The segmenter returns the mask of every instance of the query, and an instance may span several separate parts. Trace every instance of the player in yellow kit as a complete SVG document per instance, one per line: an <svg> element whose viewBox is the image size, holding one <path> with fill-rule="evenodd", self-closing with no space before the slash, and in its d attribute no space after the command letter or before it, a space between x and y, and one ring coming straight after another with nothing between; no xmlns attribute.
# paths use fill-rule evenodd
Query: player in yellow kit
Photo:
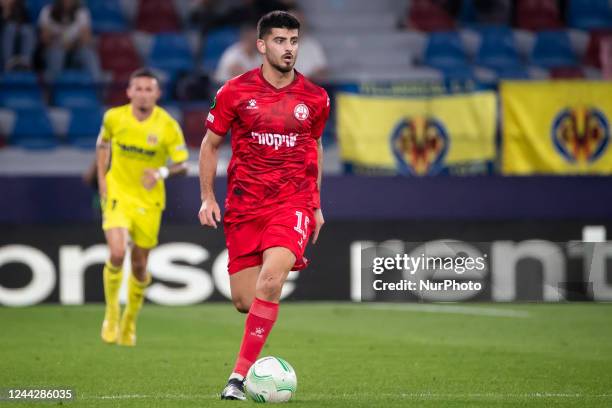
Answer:
<svg viewBox="0 0 612 408"><path fill-rule="evenodd" d="M110 109L105 114L96 149L97 173L103 212L103 227L110 254L103 271L104 289L106 308L101 335L104 342L132 346L136 343L136 320L143 303L145 289L152 279L146 269L149 251L156 246L165 199L164 179L170 176L186 173L188 153L180 126L165 110L156 105L160 95L159 81L150 70L140 69L131 75L127 91L130 104ZM122 280L122 268L128 242L131 237L131 275L128 281L128 302L120 319L119 291Z"/></svg>

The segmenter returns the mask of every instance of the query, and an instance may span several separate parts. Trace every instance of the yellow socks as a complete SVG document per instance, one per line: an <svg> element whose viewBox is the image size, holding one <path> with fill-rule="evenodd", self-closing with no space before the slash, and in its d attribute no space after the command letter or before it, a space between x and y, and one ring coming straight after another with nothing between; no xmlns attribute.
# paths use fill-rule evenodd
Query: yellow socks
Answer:
<svg viewBox="0 0 612 408"><path fill-rule="evenodd" d="M103 272L104 290L106 305L104 321L102 327L101 336L104 342L111 343L117 343L121 345L134 346L136 342L136 321L143 304L145 288L151 283L151 277L148 273L146 279L143 283L130 274L128 282L128 301L120 321L120 315L119 292L121 286L123 273L121 267L116 267L107 260Z"/></svg>
<svg viewBox="0 0 612 408"><path fill-rule="evenodd" d="M151 283L151 277L148 273L145 282L138 281L133 275L130 275L128 283L128 301L122 316L120 324L120 333L118 341L118 344L128 346L134 346L136 342L136 321L143 304L144 298L144 294L146 287Z"/></svg>
<svg viewBox="0 0 612 408"><path fill-rule="evenodd" d="M121 266L117 267L113 265L110 261L107 261L104 267L103 274L104 290L106 306L104 321L102 327L101 336L104 342L111 343L115 343L117 340L119 332L119 316L120 312L119 297L119 291L122 280L122 270Z"/></svg>

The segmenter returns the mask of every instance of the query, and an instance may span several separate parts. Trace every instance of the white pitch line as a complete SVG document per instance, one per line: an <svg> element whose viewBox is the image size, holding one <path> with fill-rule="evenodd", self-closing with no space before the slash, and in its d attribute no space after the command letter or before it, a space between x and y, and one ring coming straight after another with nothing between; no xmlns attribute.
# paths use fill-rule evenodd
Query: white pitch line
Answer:
<svg viewBox="0 0 612 408"><path fill-rule="evenodd" d="M612 397L612 394L592 394L552 393L528 393L508 394L484 393L462 394L440 394L418 393L414 393L410 394L399 394L403 397L412 398L455 398L509 398L568 398L608 398Z"/></svg>
<svg viewBox="0 0 612 408"><path fill-rule="evenodd" d="M591 394L569 393L536 392L534 393L467 393L463 394L441 393L377 393L374 395L354 393L336 394L308 394L304 396L306 400L313 398L352 399L350 398L367 398L371 399L382 398L426 399L450 399L454 398L471 399L517 399L521 398L526 399L560 399L603 398L605 399L612 398L612 394Z"/></svg>
<svg viewBox="0 0 612 408"><path fill-rule="evenodd" d="M127 395L105 396L100 396L84 397L81 398L85 399L104 399L102 400L109 399L113 400L118 399L143 399L150 398L152 397L148 395L144 395L134 394L132 395Z"/></svg>
<svg viewBox="0 0 612 408"><path fill-rule="evenodd" d="M377 303L369 304L365 303L360 306L370 309L392 311L406 311L415 312L438 313L458 314L479 316L500 317L525 318L531 317L529 313L525 311L498 308L482 307L473 307L453 305L421 304L391 304Z"/></svg>
<svg viewBox="0 0 612 408"><path fill-rule="evenodd" d="M534 393L469 393L463 394L441 393L383 393L369 394L365 393L323 394L314 394L308 393L298 396L298 400L324 399L335 400L366 398L374 400L384 398L425 399L451 399L455 398L472 399L568 399L595 398L612 398L612 394L596 394L564 393L536 392ZM193 395L179 394L156 394L152 395L136 394L119 395L77 396L76 399L93 400L117 400L144 399L167 400L191 400L214 399L220 398L218 394L197 394Z"/></svg>
<svg viewBox="0 0 612 408"><path fill-rule="evenodd" d="M125 394L123 395L103 395L81 396L77 396L77 399L94 400L119 400L142 399L182 400L203 399L218 398L219 394L211 395L200 394L196 395L174 394L157 394L153 395L137 394Z"/></svg>

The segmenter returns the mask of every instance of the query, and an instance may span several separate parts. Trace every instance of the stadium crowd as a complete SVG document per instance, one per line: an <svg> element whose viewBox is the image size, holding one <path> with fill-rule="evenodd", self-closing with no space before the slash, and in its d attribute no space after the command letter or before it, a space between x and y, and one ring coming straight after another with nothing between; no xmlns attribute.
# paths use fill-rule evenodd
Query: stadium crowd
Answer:
<svg viewBox="0 0 612 408"><path fill-rule="evenodd" d="M272 9L291 10L305 21L297 69L317 82L325 85L332 97L336 84L364 81L442 80L451 79L477 82L494 88L500 79L612 78L612 8L608 0L419 0L347 1L240 0L230 1L204 0L1 0L2 55L0 82L0 145L13 145L33 149L50 148L66 145L92 149L104 108L127 102L124 90L128 75L142 65L154 68L163 77L164 93L162 102L183 125L188 145L198 147L203 133L202 115L206 113L211 96L222 82L259 64L261 59L254 49L254 23L259 16ZM333 143L334 129L327 129L325 143Z"/></svg>

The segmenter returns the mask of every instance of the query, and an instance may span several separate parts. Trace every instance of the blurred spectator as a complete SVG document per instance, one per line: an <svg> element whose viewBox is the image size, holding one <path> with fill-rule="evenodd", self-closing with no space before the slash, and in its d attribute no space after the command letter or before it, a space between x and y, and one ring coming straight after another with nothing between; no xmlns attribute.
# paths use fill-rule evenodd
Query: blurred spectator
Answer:
<svg viewBox="0 0 612 408"><path fill-rule="evenodd" d="M226 49L222 55L215 73L215 81L222 83L236 76L244 73L261 65L262 59L256 47L257 35L256 25L254 23L242 26L240 34L240 40Z"/></svg>
<svg viewBox="0 0 612 408"><path fill-rule="evenodd" d="M5 70L18 69L28 69L31 67L35 44L35 35L33 27L29 23L28 13L23 0L0 0L0 6L2 18L0 25L0 30L2 33L2 64Z"/></svg>
<svg viewBox="0 0 612 408"><path fill-rule="evenodd" d="M279 10L287 11L295 6L295 0L242 0L239 5L222 10L222 2L217 0L195 0L192 6L191 17L191 21L198 26L204 32L216 27L225 26L241 26L247 21L256 21L262 16L270 11Z"/></svg>
<svg viewBox="0 0 612 408"><path fill-rule="evenodd" d="M328 65L326 56L324 52L323 48L318 40L309 34L308 27L304 13L296 7L289 10L300 22L298 56L295 68L301 73L310 79L316 82L323 82L326 78Z"/></svg>
<svg viewBox="0 0 612 408"><path fill-rule="evenodd" d="M190 4L189 19L190 23L196 28L200 28L203 33L205 33L210 29L214 22L214 18L219 12L220 5L218 0L193 0Z"/></svg>
<svg viewBox="0 0 612 408"><path fill-rule="evenodd" d="M62 71L67 63L77 60L81 67L85 68L95 80L100 80L101 74L99 60L92 46L91 17L88 9L82 6L80 0L56 0L51 4L47 5L41 10L39 22L41 41L44 46L47 79L53 79Z"/></svg>

